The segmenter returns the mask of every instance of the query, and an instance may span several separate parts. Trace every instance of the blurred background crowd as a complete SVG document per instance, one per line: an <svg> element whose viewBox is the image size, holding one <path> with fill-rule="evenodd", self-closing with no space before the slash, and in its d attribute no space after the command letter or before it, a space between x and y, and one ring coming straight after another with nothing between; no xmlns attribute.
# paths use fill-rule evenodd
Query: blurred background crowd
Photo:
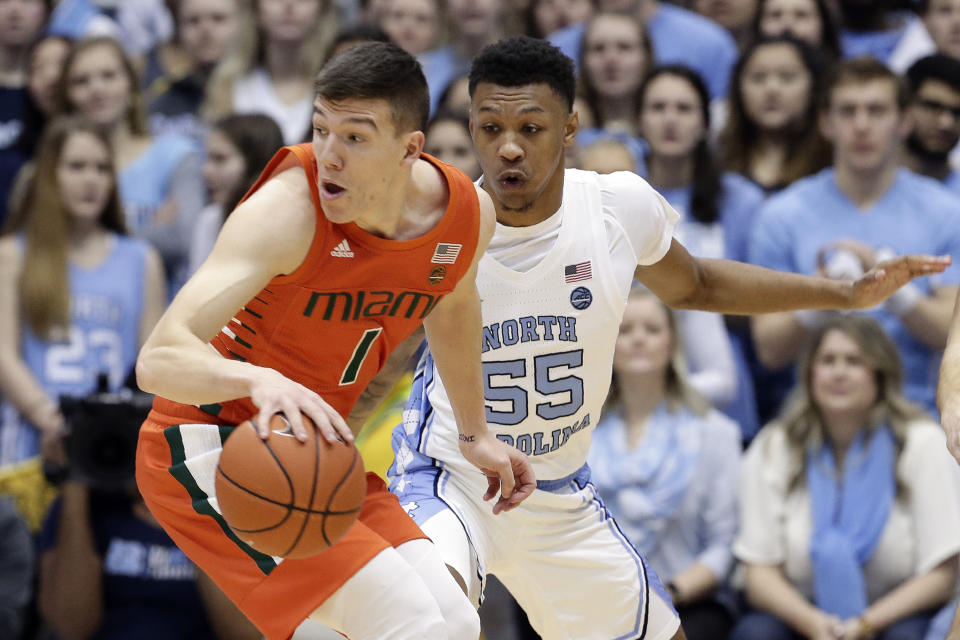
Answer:
<svg viewBox="0 0 960 640"><path fill-rule="evenodd" d="M487 44L519 33L550 40L577 63L580 132L567 166L601 172L632 171L646 178L681 214L676 236L695 254L834 278L854 278L889 256L911 253L947 254L960 258L960 0L0 0L0 506L0 639L257 639L257 632L159 529L132 485L132 450L145 402L130 378L137 352L168 301L209 253L221 225L277 148L310 140L314 74L326 59L357 42L389 39L420 59L430 88L432 116L425 150L477 179L481 174L468 129L470 59ZM934 388L960 275L958 267L907 286L882 306L859 315L814 311L745 318L672 311L643 290L631 294L614 358L614 386L590 456L594 481L623 529L670 590L690 640L831 639L834 623L867 614L875 624L849 624L845 639L944 640L956 600L960 546L960 474L937 424ZM359 440L368 468L384 474L390 460L389 436L405 400L409 377L400 382ZM488 640L535 638L513 601L492 580L481 615ZM303 628L298 637L322 637L323 630Z"/></svg>

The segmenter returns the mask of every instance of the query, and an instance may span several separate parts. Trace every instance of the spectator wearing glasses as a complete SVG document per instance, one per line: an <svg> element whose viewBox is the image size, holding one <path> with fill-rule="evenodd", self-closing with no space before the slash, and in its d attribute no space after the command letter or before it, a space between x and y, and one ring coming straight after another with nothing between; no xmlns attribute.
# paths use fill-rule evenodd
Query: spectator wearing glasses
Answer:
<svg viewBox="0 0 960 640"><path fill-rule="evenodd" d="M960 195L960 175L949 163L950 153L960 139L960 60L941 54L936 54L919 60L908 69L906 77L912 96L907 112L912 124L912 129L905 142L901 161L903 165L917 173L936 179Z"/></svg>

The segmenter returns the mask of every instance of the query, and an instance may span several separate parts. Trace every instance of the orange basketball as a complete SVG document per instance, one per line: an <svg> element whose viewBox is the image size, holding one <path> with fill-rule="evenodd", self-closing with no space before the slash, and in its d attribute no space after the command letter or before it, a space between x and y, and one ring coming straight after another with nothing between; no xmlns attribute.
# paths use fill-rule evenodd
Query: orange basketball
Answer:
<svg viewBox="0 0 960 640"><path fill-rule="evenodd" d="M251 420L239 424L225 441L218 465L215 482L216 497L224 519L238 537L258 551L273 556L300 558L314 555L327 549L346 533L359 516L366 493L366 481L362 460L356 448L342 442L328 443L316 428L310 429L311 437L304 443L299 442L288 427L286 420L278 414L270 419L271 434L267 440L260 439ZM312 427L312 421L303 415L305 423Z"/></svg>

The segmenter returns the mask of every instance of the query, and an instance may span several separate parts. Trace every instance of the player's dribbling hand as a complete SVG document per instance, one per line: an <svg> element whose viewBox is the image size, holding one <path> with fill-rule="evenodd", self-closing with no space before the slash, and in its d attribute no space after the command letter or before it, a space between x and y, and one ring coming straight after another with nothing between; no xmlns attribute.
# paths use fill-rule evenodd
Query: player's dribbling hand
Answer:
<svg viewBox="0 0 960 640"><path fill-rule="evenodd" d="M865 309L873 307L883 302L903 286L915 278L943 272L952 262L951 256L906 255L879 262L853 283L852 292L851 308Z"/></svg>
<svg viewBox="0 0 960 640"><path fill-rule="evenodd" d="M275 370L264 368L262 375L251 385L250 398L260 411L255 418L255 424L260 438L267 439L270 433L270 418L275 414L282 414L290 425L290 429L299 441L306 442L308 438L308 428L300 413L307 415L328 442L334 442L340 439L351 444L354 439L353 434L343 417L320 396L306 387L284 376Z"/></svg>
<svg viewBox="0 0 960 640"><path fill-rule="evenodd" d="M496 497L499 491L500 496L493 508L494 515L513 509L531 494L536 487L536 479L528 458L525 454L501 441L488 431L478 436L461 436L459 441L460 451L469 462L478 468L487 476L488 487L483 499L488 501Z"/></svg>

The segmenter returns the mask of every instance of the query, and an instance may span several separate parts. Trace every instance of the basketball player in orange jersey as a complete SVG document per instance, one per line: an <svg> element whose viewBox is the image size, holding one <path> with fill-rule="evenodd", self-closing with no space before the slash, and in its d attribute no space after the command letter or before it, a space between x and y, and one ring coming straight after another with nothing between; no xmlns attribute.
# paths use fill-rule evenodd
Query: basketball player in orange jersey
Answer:
<svg viewBox="0 0 960 640"><path fill-rule="evenodd" d="M225 224L210 257L175 298L143 348L136 367L140 386L159 397L141 430L137 456L137 482L149 508L177 544L206 572L270 640L286 639L310 616L356 640L465 640L479 637L478 617L434 549L375 475L368 474L368 493L359 521L330 550L308 559L282 560L259 553L232 534L219 514L213 488L221 442L232 426L252 417L265 439L270 416L282 413L296 438L307 438L301 412L309 416L327 440L354 438L343 418L396 346L422 324L456 408L463 455L489 477L486 500L501 492L493 512L511 509L532 492L535 482L526 456L492 437L485 422L480 363L480 312L475 282L476 264L491 237L496 216L490 198L459 171L421 154L428 108L426 83L417 61L393 45L374 43L356 46L333 60L317 75L313 144L281 149Z"/></svg>

